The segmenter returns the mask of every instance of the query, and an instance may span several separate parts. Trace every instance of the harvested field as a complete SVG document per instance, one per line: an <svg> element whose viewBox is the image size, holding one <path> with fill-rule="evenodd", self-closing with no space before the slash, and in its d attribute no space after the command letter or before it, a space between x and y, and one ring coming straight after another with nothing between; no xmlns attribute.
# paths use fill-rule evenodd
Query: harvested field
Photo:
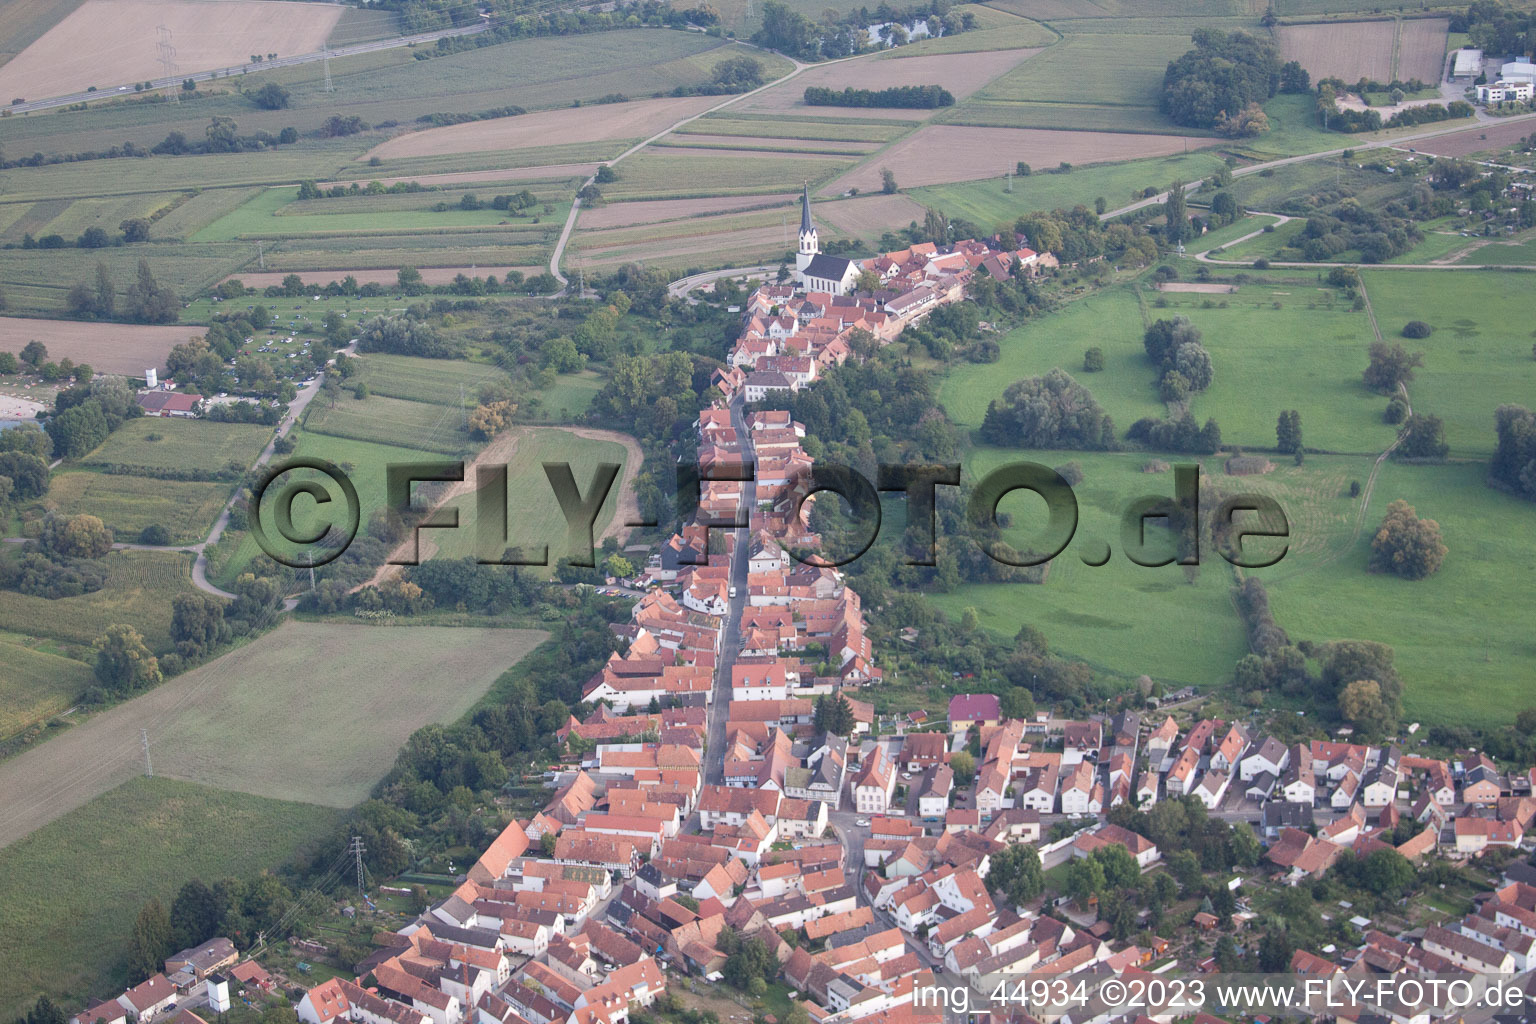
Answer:
<svg viewBox="0 0 1536 1024"><path fill-rule="evenodd" d="M78 7L82 0L8 0L0 9L0 65L9 60Z"/></svg>
<svg viewBox="0 0 1536 1024"><path fill-rule="evenodd" d="M819 182L855 166L851 158L800 154L772 155L753 152L648 148L621 164L619 180L602 188L606 197L615 200L625 197L653 199L777 194L806 182Z"/></svg>
<svg viewBox="0 0 1536 1024"><path fill-rule="evenodd" d="M809 70L789 81L760 93L731 108L738 111L759 110L797 110L797 116L808 117L821 112L829 116L848 116L850 108L805 106L803 98L806 87L878 89L915 84L935 84L945 87L960 101L1039 50L1033 48L975 53L930 55L893 60L863 59ZM931 110L856 108L857 117L926 119L938 111Z"/></svg>
<svg viewBox="0 0 1536 1024"><path fill-rule="evenodd" d="M263 796L346 808L366 798L372 785L389 769L401 744L417 727L457 719L483 695L493 681L547 636L542 631L415 626L385 627L288 621L271 633L108 711L0 765L0 846L5 846L138 774L141 766L140 728L148 728L157 775Z"/></svg>
<svg viewBox="0 0 1536 1024"><path fill-rule="evenodd" d="M839 229L850 236L868 239L878 238L884 232L905 226L914 220L921 223L926 212L925 207L908 197L900 194L890 195L880 194L817 204L816 215L821 221Z"/></svg>
<svg viewBox="0 0 1536 1024"><path fill-rule="evenodd" d="M18 353L31 340L40 341L47 347L49 358L55 361L67 356L77 363L89 363L96 371L138 377L148 368L163 368L165 357L173 346L203 333L200 329L183 325L153 326L84 323L8 317L0 317L0 350Z"/></svg>
<svg viewBox="0 0 1536 1024"><path fill-rule="evenodd" d="M794 193L771 195L719 198L642 201L607 204L594 209L582 208L577 227L582 230L598 230L668 221L726 212L778 207L794 202L800 197Z"/></svg>
<svg viewBox="0 0 1536 1024"><path fill-rule="evenodd" d="M1180 136L1036 129L988 128L930 124L824 187L823 194L838 194L854 186L865 192L880 189L882 168L890 168L902 188L998 177L1022 160L1041 170L1066 162L1076 165L1166 155L1218 144L1218 139Z"/></svg>
<svg viewBox="0 0 1536 1024"><path fill-rule="evenodd" d="M678 121L721 103L721 98L708 96L646 100L546 111L526 115L474 122L411 133L386 141L368 152L367 157L396 158L509 149L545 145L553 141L564 143L591 142L651 135Z"/></svg>
<svg viewBox="0 0 1536 1024"><path fill-rule="evenodd" d="M1415 19L1400 22L1395 78L1406 82L1416 78L1428 83L1439 82L1444 69L1449 23L1448 19Z"/></svg>
<svg viewBox="0 0 1536 1024"><path fill-rule="evenodd" d="M158 26L164 26L172 31L178 69L184 73L248 64L251 53L274 53L289 56L321 50L342 12L340 6L316 3L284 3L278 8L273 0L89 0L0 69L0 95L36 99L82 91L93 84L105 91L122 84L164 77L164 69L157 59Z"/></svg>
<svg viewBox="0 0 1536 1024"><path fill-rule="evenodd" d="M399 267L371 269L327 269L310 271L296 270L307 284L323 285L352 276L359 284L376 283L392 286L397 284ZM504 278L509 271L518 271L527 274L540 272L541 267L526 265L520 266L417 267L424 283L431 285L448 284L460 273L467 276L484 277L489 274ZM280 284L288 272L259 272L230 275L250 287L263 289L270 285Z"/></svg>
<svg viewBox="0 0 1536 1024"><path fill-rule="evenodd" d="M1237 292L1237 286L1228 284L1181 282L1161 282L1156 285L1157 290L1165 292L1174 292L1208 294L1228 294Z"/></svg>
<svg viewBox="0 0 1536 1024"><path fill-rule="evenodd" d="M1415 141L1412 145L1417 152L1446 157L1460 157L1513 145L1531 134L1532 126L1529 120L1516 120L1482 125L1432 138Z"/></svg>
<svg viewBox="0 0 1536 1024"><path fill-rule="evenodd" d="M1280 26L1277 31L1282 60L1298 60L1314 80L1333 76L1351 82L1364 78L1385 82L1392 80L1393 53L1397 26L1394 20L1381 20Z"/></svg>

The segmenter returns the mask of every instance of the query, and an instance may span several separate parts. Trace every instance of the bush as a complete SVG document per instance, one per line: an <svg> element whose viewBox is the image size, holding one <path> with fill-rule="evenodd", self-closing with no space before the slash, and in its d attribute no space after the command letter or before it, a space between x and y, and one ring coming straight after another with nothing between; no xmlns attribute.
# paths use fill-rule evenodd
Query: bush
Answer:
<svg viewBox="0 0 1536 1024"><path fill-rule="evenodd" d="M1105 363L1102 347L1095 346L1088 349L1084 352L1083 368L1085 372L1099 372L1104 369Z"/></svg>
<svg viewBox="0 0 1536 1024"><path fill-rule="evenodd" d="M1434 329L1427 323L1418 319L1407 323L1403 328L1401 333L1405 338L1420 339L1429 337Z"/></svg>
<svg viewBox="0 0 1536 1024"><path fill-rule="evenodd" d="M157 524L151 524L142 530L138 539L138 543L148 545L161 546L169 545L171 539L169 533L164 526Z"/></svg>
<svg viewBox="0 0 1536 1024"><path fill-rule="evenodd" d="M1258 270L1266 270L1270 268L1270 262L1267 258L1261 257L1253 261L1252 268Z"/></svg>

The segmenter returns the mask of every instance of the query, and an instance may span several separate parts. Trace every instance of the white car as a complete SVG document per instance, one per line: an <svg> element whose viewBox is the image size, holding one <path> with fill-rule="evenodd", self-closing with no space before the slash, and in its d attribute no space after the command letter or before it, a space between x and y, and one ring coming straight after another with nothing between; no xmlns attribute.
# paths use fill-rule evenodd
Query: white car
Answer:
<svg viewBox="0 0 1536 1024"><path fill-rule="evenodd" d="M860 819L856 819L855 824L859 827L869 827L872 822L868 819L862 818Z"/></svg>

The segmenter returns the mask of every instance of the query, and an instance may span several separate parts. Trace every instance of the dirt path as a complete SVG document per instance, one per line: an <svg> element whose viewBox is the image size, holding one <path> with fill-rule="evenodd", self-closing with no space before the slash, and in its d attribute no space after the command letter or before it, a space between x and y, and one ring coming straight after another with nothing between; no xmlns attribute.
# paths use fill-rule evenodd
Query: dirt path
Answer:
<svg viewBox="0 0 1536 1024"><path fill-rule="evenodd" d="M573 426L543 427L520 426L511 428L494 438L476 457L466 470L465 479L452 484L432 507L432 512L474 491L479 465L509 464L520 440L537 430L561 430L582 438L615 442L626 448L626 462L614 515L602 532L594 537L594 543L600 545L610 537L622 538L629 528L623 524L639 521L640 516L634 481L643 463L643 453L637 441L630 435L615 431ZM397 575L403 566L387 560L369 580L352 589L352 594L368 586L377 586ZM419 559L424 561L434 556L438 549L429 532L419 536ZM391 553L390 559L398 559L410 554L413 541L409 539L400 543Z"/></svg>

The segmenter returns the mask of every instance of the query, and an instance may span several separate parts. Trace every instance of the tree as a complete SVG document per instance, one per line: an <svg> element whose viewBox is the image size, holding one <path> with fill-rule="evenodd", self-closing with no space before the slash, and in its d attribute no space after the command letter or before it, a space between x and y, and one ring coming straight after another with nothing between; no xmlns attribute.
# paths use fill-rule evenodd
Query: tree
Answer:
<svg viewBox="0 0 1536 1024"><path fill-rule="evenodd" d="M621 579L628 578L634 574L635 570L633 563L623 556L618 554L612 554L603 563L605 574Z"/></svg>
<svg viewBox="0 0 1536 1024"><path fill-rule="evenodd" d="M1017 381L1007 387L1000 398L989 403L980 433L983 439L993 444L1039 448L1099 449L1106 447L1105 414L1088 390L1061 369L1053 369L1045 375Z"/></svg>
<svg viewBox="0 0 1536 1024"><path fill-rule="evenodd" d="M857 277L855 283L855 291L867 294L871 294L881 289L882 283L879 274L873 270L864 270Z"/></svg>
<svg viewBox="0 0 1536 1024"><path fill-rule="evenodd" d="M881 174L882 184L882 191L886 194L895 194L898 190L898 186L894 173L888 168L882 168Z"/></svg>
<svg viewBox="0 0 1536 1024"><path fill-rule="evenodd" d="M250 94L253 101L258 107L268 110L275 110L287 108L290 102L290 94L288 90L275 82L269 82Z"/></svg>
<svg viewBox="0 0 1536 1024"><path fill-rule="evenodd" d="M170 918L173 945L177 948L188 948L200 945L217 934L224 917L224 908L212 889L199 880L195 879L184 884L178 892L171 907Z"/></svg>
<svg viewBox="0 0 1536 1024"><path fill-rule="evenodd" d="M1369 364L1363 374L1364 383L1372 390L1385 395L1397 394L1400 386L1413 382L1414 370L1423 366L1423 352L1408 353L1400 344L1387 345L1383 342L1372 342L1368 350Z"/></svg>
<svg viewBox="0 0 1536 1024"><path fill-rule="evenodd" d="M1068 870L1067 893L1080 904L1086 905L1089 900L1105 890L1107 884L1104 870L1099 860L1094 857L1073 859Z"/></svg>
<svg viewBox="0 0 1536 1024"><path fill-rule="evenodd" d="M1310 75L1298 61L1292 60L1282 65L1280 73L1280 91L1286 93L1306 93L1310 91Z"/></svg>
<svg viewBox="0 0 1536 1024"><path fill-rule="evenodd" d="M46 346L37 340L31 340L22 349L20 353L20 361L34 368L41 366L47 359L48 354Z"/></svg>
<svg viewBox="0 0 1536 1024"><path fill-rule="evenodd" d="M90 226L78 237L76 245L80 248L103 248L111 245L111 239L104 228L97 226Z"/></svg>
<svg viewBox="0 0 1536 1024"><path fill-rule="evenodd" d="M1281 412L1277 421L1276 435L1277 439L1277 450L1282 453L1289 454L1300 452L1303 448L1301 421L1299 411L1290 410Z"/></svg>
<svg viewBox="0 0 1536 1024"><path fill-rule="evenodd" d="M95 675L110 691L120 694L132 693L157 684L163 679L158 661L144 643L142 636L129 624L113 624L94 643L96 654Z"/></svg>
<svg viewBox="0 0 1536 1024"><path fill-rule="evenodd" d="M1084 351L1083 368L1085 372L1099 372L1104 369L1105 361L1103 350L1100 346L1093 346Z"/></svg>
<svg viewBox="0 0 1536 1024"><path fill-rule="evenodd" d="M956 784L963 786L968 786L975 776L975 762L973 757L968 751L958 751L951 756L950 767L953 773Z"/></svg>
<svg viewBox="0 0 1536 1024"><path fill-rule="evenodd" d="M94 311L97 316L104 318L109 318L115 313L116 291L107 267L104 263L98 262L96 268L94 296Z"/></svg>
<svg viewBox="0 0 1536 1024"><path fill-rule="evenodd" d="M70 558L99 558L110 552L113 541L113 534L98 517L84 513L70 516L49 515L44 521L39 540L45 547L63 557Z"/></svg>
<svg viewBox="0 0 1536 1024"><path fill-rule="evenodd" d="M28 500L40 497L48 491L50 472L48 463L37 456L24 451L0 451L0 475L11 481L10 500ZM0 436L17 432L13 429L0 432Z"/></svg>
<svg viewBox="0 0 1536 1024"><path fill-rule="evenodd" d="M1291 959L1295 951L1294 945L1283 931L1272 927L1264 936L1260 943L1258 954L1259 969L1266 973L1280 973L1289 971Z"/></svg>
<svg viewBox="0 0 1536 1024"><path fill-rule="evenodd" d="M1216 127L1223 115L1230 117L1271 98L1279 88L1281 65L1273 43L1241 31L1228 33L1213 29L1198 29L1192 35L1195 46L1167 66L1161 94L1161 108L1176 124L1202 128Z"/></svg>
<svg viewBox="0 0 1536 1024"><path fill-rule="evenodd" d="M151 898L141 910L137 917L130 936L128 951L128 968L130 981L138 982L158 972L164 959L174 951L171 941L171 926L168 913L158 899Z"/></svg>
<svg viewBox="0 0 1536 1024"><path fill-rule="evenodd" d="M1404 338L1420 339L1429 337L1433 332L1432 326L1422 320L1415 320L1407 322L1401 332Z"/></svg>
<svg viewBox="0 0 1536 1024"><path fill-rule="evenodd" d="M832 695L825 695L817 698L814 711L814 726L818 732L846 737L851 734L856 724L853 710L846 697L840 693Z"/></svg>
<svg viewBox="0 0 1536 1024"><path fill-rule="evenodd" d="M1416 413L1409 416L1404 424L1400 442L1393 451L1394 458L1442 459L1448 454L1449 447L1444 437L1443 421L1437 416Z"/></svg>
<svg viewBox="0 0 1536 1024"><path fill-rule="evenodd" d="M725 979L739 989L746 991L754 980L764 980L778 972L778 961L759 938L753 937L740 942L739 946L727 959L723 969Z"/></svg>
<svg viewBox="0 0 1536 1024"><path fill-rule="evenodd" d="M106 440L110 430L101 405L93 401L87 401L62 412L48 420L45 429L53 441L55 457L72 459L81 457L93 450Z"/></svg>
<svg viewBox="0 0 1536 1024"><path fill-rule="evenodd" d="M176 321L179 301L173 292L159 285L153 276L147 261L141 258L138 263L135 283L127 291L128 305L127 314L135 321L147 323L167 323Z"/></svg>
<svg viewBox="0 0 1536 1024"><path fill-rule="evenodd" d="M422 278L418 269L412 266L401 266L397 272L397 283L399 288L408 293L422 284Z"/></svg>
<svg viewBox="0 0 1536 1024"><path fill-rule="evenodd" d="M24 1017L18 1019L17 1024L66 1024L67 1018L65 1011L54 1003L46 996L40 996L32 1008Z"/></svg>
<svg viewBox="0 0 1536 1024"><path fill-rule="evenodd" d="M121 222L119 228L124 232L124 241L131 244L148 241L152 222L145 218L131 218Z"/></svg>
<svg viewBox="0 0 1536 1024"><path fill-rule="evenodd" d="M1377 895L1392 899L1400 898L1412 888L1416 878L1416 873L1412 865L1403 855L1392 849L1377 848L1364 858L1360 866L1361 879L1367 889Z"/></svg>
<svg viewBox="0 0 1536 1024"><path fill-rule="evenodd" d="M1400 499L1389 504L1386 514L1372 541L1371 567L1373 571L1387 572L1412 580L1423 579L1439 569L1448 550L1442 540L1439 524L1435 520L1419 518L1411 505Z"/></svg>
<svg viewBox="0 0 1536 1024"><path fill-rule="evenodd" d="M1166 223L1165 236L1169 245L1175 246L1182 243L1188 236L1189 227L1186 202L1185 183L1181 180L1175 180L1169 187L1164 208Z"/></svg>
<svg viewBox="0 0 1536 1024"><path fill-rule="evenodd" d="M1009 846L995 854L991 860L991 868L985 880L990 892L1004 895L1016 907L1028 904L1040 895L1044 887L1043 871L1038 852L1033 846L1021 844Z"/></svg>
<svg viewBox="0 0 1536 1024"><path fill-rule="evenodd" d="M186 657L199 657L207 653L219 640L224 624L224 607L221 602L203 593L176 594L172 602L173 614L171 628L171 637L179 653Z"/></svg>

